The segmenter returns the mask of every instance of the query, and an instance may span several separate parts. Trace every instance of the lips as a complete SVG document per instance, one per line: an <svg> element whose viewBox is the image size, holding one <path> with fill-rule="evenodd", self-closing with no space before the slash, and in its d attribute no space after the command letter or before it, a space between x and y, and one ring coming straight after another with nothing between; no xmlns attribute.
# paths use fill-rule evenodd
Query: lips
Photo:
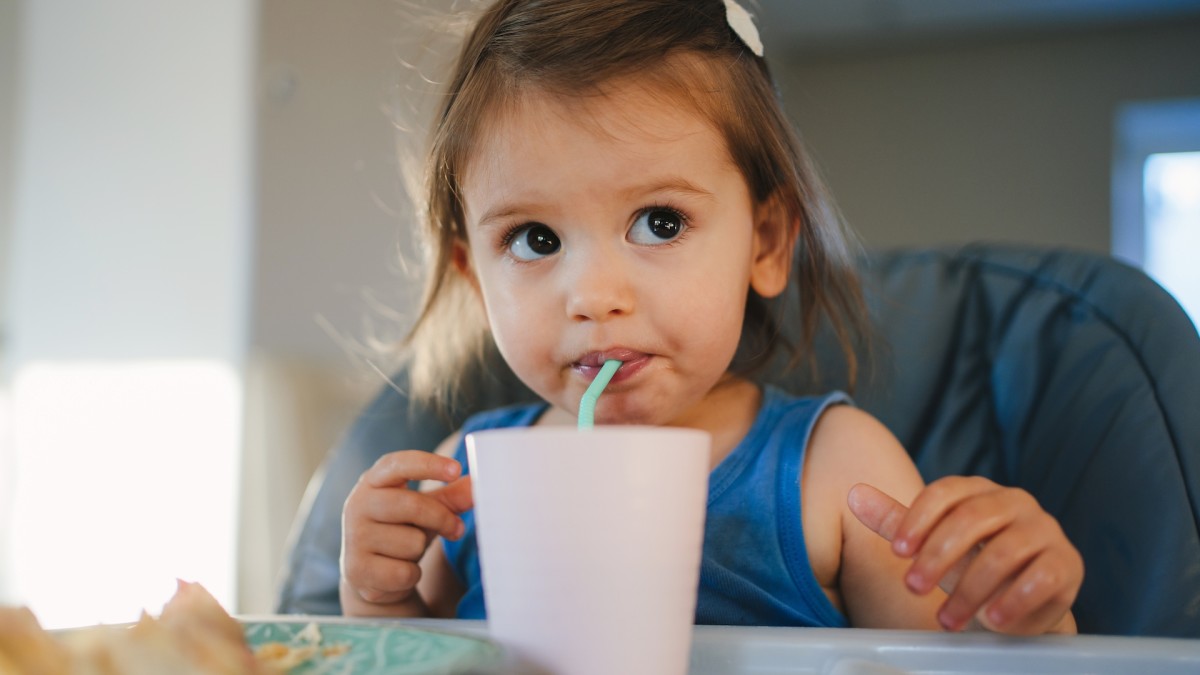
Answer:
<svg viewBox="0 0 1200 675"><path fill-rule="evenodd" d="M600 368L606 361L613 360L618 360L624 362L631 362L648 356L647 354L624 348L615 348L601 351L589 352L576 361L574 365L579 366Z"/></svg>
<svg viewBox="0 0 1200 675"><path fill-rule="evenodd" d="M571 365L573 369L589 381L595 378L606 361L613 360L621 361L622 365L613 378L611 382L616 383L629 379L647 365L652 357L646 353L624 348L613 348L600 351L589 352L581 357Z"/></svg>

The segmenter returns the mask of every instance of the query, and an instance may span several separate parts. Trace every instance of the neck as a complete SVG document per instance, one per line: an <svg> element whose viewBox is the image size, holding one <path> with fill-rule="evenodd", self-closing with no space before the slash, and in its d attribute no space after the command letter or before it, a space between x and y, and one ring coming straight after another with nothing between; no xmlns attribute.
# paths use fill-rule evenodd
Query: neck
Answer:
<svg viewBox="0 0 1200 675"><path fill-rule="evenodd" d="M741 377L726 376L708 394L702 403L694 408L693 412L674 422L670 425L699 429L709 432L712 436L712 451L710 459L710 468L715 467L736 447L749 431L762 405L762 392L759 386Z"/></svg>

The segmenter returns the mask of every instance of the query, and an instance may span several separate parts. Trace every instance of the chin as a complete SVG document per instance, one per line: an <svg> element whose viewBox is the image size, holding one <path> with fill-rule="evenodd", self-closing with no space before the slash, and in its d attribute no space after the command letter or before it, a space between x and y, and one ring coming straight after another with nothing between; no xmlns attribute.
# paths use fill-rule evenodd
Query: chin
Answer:
<svg viewBox="0 0 1200 675"><path fill-rule="evenodd" d="M617 400L611 401L606 406L602 395L595 416L596 423L603 425L614 425L663 426L671 420L665 415L661 406L645 405L639 405Z"/></svg>

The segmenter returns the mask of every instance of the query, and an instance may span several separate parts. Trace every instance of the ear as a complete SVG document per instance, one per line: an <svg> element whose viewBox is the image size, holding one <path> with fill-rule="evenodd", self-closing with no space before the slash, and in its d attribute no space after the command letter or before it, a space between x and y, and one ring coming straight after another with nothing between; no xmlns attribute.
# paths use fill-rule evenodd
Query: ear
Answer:
<svg viewBox="0 0 1200 675"><path fill-rule="evenodd" d="M777 296L785 290L790 277L794 246L798 236L801 223L799 215L789 208L776 192L755 207L754 236L751 265L750 286L760 295L767 298Z"/></svg>
<svg viewBox="0 0 1200 675"><path fill-rule="evenodd" d="M477 297L480 296L481 291L478 280L472 269L471 265L469 248L467 243L460 239L456 239L452 245L451 256L451 262L454 268L471 286L474 290Z"/></svg>

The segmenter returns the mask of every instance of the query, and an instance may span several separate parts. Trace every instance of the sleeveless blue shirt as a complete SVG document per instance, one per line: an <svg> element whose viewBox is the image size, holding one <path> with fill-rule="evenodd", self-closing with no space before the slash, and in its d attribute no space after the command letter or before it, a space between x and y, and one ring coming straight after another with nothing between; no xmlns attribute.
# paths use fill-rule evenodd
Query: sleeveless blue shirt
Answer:
<svg viewBox="0 0 1200 675"><path fill-rule="evenodd" d="M710 474L705 531L696 614L696 624L846 627L847 621L824 594L811 569L804 540L800 510L800 478L804 454L816 420L829 405L850 402L846 395L838 391L823 397L795 397L767 385L759 413L746 436ZM457 541L442 540L447 559L466 590L457 608L458 618L487 618L481 581L473 510L463 514L466 534ZM463 424L463 434L490 428L530 426L546 411L546 403L502 408L476 415ZM460 442L454 457L462 463L464 474L469 472L465 444Z"/></svg>

